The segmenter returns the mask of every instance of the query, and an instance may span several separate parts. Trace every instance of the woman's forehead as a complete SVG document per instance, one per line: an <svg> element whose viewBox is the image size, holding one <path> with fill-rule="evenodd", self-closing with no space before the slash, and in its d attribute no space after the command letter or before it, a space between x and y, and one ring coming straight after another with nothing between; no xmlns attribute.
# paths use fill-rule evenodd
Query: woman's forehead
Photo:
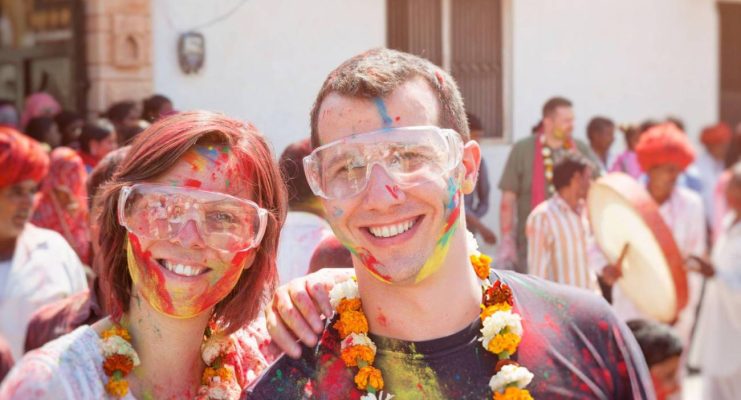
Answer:
<svg viewBox="0 0 741 400"><path fill-rule="evenodd" d="M189 149L173 166L173 167L155 180L156 182L178 187L186 187L224 193L242 198L251 199L251 191L245 181L249 174L244 174L248 169L239 158L234 155L231 148L227 145L219 144L198 144Z"/></svg>

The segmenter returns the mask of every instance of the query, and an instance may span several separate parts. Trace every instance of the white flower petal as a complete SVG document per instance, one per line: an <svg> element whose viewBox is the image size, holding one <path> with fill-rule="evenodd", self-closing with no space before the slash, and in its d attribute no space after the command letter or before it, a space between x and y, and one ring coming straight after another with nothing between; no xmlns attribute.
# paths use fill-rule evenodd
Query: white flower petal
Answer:
<svg viewBox="0 0 741 400"><path fill-rule="evenodd" d="M511 364L503 366L500 371L491 378L489 385L493 392L499 392L503 390L509 385L514 384L521 389L525 388L532 380L534 375L524 367Z"/></svg>
<svg viewBox="0 0 741 400"><path fill-rule="evenodd" d="M523 331L520 316L509 311L498 311L488 317L483 322L483 327L481 328L482 338L482 343L485 349L488 347L489 341L507 327L511 333L521 336Z"/></svg>
<svg viewBox="0 0 741 400"><path fill-rule="evenodd" d="M335 285L331 290L329 294L331 306L336 309L342 299L353 299L359 297L357 282L353 279L349 279Z"/></svg>

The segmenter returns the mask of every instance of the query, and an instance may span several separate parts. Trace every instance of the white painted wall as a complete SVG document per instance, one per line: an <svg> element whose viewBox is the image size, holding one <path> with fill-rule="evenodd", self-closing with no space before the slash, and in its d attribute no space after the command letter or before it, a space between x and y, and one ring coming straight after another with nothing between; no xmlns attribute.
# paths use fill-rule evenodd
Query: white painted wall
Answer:
<svg viewBox="0 0 741 400"><path fill-rule="evenodd" d="M506 0L504 12L509 43L505 44L505 79L511 88L509 116L512 129L507 135L516 140L527 136L540 115L542 105L546 99L554 95L562 95L574 101L576 118L575 136L586 139L585 127L591 117L598 114L607 116L620 123L639 122L648 118L662 119L669 115L676 115L685 121L689 135L696 140L702 126L715 122L718 117L718 87L717 14L715 0ZM496 186L509 150L509 145L484 144L484 155L489 163L492 184ZM499 191L491 202L492 210L484 219L489 225L498 227ZM622 151L623 141L620 134L616 141L616 150Z"/></svg>
<svg viewBox="0 0 741 400"><path fill-rule="evenodd" d="M178 33L222 15L239 4L243 0L153 0L152 6L154 49L154 86L156 91L172 98L177 109L183 110L200 108L221 111L233 116L251 121L270 138L278 155L288 143L309 135L309 113L316 94L329 71L351 56L367 49L385 45L385 4L383 0L361 1L333 0L247 0L230 18L200 30L206 38L206 56L204 68L196 75L186 75L180 71L176 52Z"/></svg>
<svg viewBox="0 0 741 400"><path fill-rule="evenodd" d="M577 119L576 136L584 138L584 127L592 115L602 114L622 123L676 115L684 120L692 137L697 138L700 127L716 120L718 113L717 18L714 0L504 0L506 122L508 142L527 136L531 127L539 117L542 104L549 96L562 95L574 100ZM288 143L308 134L308 114L315 95L327 73L345 59L363 50L385 44L385 0L249 0L229 19L202 30L207 39L206 67L197 75L185 75L179 70L175 51L178 32L222 14L242 0L153 0L154 58L155 89L173 98L178 109L205 108L223 111L252 121L268 135L279 153ZM496 188L510 145L484 142L483 147L492 183ZM495 189L486 223L498 228L499 192ZM616 151L622 147L622 138L618 138Z"/></svg>

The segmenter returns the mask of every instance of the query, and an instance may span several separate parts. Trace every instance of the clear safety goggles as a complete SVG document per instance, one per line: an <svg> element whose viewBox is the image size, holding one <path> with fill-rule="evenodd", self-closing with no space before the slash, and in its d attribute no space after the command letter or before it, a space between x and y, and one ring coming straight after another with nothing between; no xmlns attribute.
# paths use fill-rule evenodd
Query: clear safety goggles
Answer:
<svg viewBox="0 0 741 400"><path fill-rule="evenodd" d="M328 199L347 198L359 194L366 188L374 165L380 165L397 185L403 188L407 188L439 178L450 172L461 162L463 151L463 144L457 131L431 126L416 126L412 127L392 128L350 136L327 144L317 148L303 160L307 179L315 195Z"/></svg>
<svg viewBox="0 0 741 400"><path fill-rule="evenodd" d="M201 238L207 246L220 251L231 252L247 250L258 246L266 229L268 212L253 202L225 194L194 189L147 183L123 187L120 193L118 205L118 222L129 231L139 236L157 240L169 240L177 237L189 221L193 221Z"/></svg>

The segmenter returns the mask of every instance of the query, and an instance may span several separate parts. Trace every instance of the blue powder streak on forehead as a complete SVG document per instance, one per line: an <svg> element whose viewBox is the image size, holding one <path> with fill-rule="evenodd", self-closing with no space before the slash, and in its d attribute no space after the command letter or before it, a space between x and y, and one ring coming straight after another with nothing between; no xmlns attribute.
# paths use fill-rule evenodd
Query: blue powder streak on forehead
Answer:
<svg viewBox="0 0 741 400"><path fill-rule="evenodd" d="M378 112L382 119L384 128L388 128L392 126L393 120L389 117L386 106L382 98L378 97L374 97L374 103L378 111Z"/></svg>

